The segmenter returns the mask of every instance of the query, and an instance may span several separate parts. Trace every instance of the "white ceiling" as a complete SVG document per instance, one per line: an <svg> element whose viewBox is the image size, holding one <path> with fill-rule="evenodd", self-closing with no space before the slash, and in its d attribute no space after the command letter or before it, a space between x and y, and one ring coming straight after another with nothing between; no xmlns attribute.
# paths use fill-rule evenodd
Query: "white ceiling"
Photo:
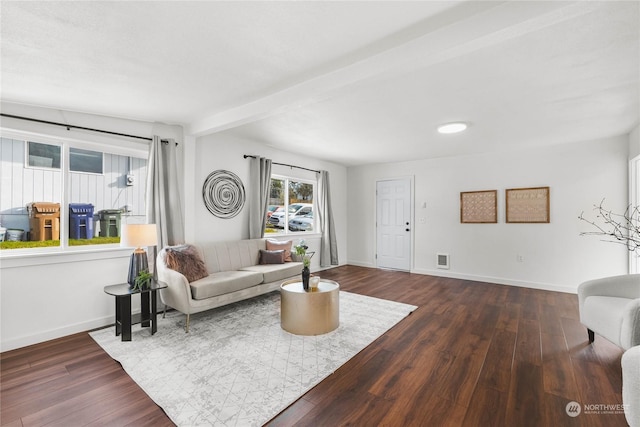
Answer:
<svg viewBox="0 0 640 427"><path fill-rule="evenodd" d="M581 141L627 134L640 120L640 1L568 2L404 1L232 2L205 1L197 2L17 2L3 0L1 4L1 100L118 117L185 125L185 133L199 136L217 132L257 141L272 147L350 165L458 155ZM471 126L463 135L437 135L436 125L455 120L468 121Z"/></svg>

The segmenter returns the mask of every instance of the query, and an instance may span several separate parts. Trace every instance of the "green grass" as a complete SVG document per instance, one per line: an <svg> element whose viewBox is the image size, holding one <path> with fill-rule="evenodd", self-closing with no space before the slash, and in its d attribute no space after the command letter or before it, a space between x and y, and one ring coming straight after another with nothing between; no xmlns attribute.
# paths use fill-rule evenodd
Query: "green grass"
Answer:
<svg viewBox="0 0 640 427"><path fill-rule="evenodd" d="M91 245L100 244L118 244L120 241L120 237L95 237L92 239L69 239L69 246Z"/></svg>
<svg viewBox="0 0 640 427"><path fill-rule="evenodd" d="M46 240L44 241L8 241L0 242L0 250L11 249L37 248L50 247L56 247L60 246L60 240ZM103 244L116 244L120 242L120 237L95 237L92 239L69 239L68 244L72 246L98 245Z"/></svg>

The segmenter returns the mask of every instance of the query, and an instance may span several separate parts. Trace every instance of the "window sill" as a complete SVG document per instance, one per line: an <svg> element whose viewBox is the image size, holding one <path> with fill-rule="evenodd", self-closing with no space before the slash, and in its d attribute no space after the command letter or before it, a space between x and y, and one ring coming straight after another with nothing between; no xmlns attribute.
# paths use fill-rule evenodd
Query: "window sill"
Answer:
<svg viewBox="0 0 640 427"><path fill-rule="evenodd" d="M129 257L132 252L132 248L123 248L117 245L107 245L110 247L98 248L67 248L63 251L59 248L55 248L51 251L40 251L36 252L17 249L11 250L3 250L0 254L0 269L66 263L98 260L102 259L121 258Z"/></svg>
<svg viewBox="0 0 640 427"><path fill-rule="evenodd" d="M278 233L265 233L264 238L276 238L279 240L290 238L303 239L301 240L320 238L322 233L316 232L287 232L289 233L280 232Z"/></svg>

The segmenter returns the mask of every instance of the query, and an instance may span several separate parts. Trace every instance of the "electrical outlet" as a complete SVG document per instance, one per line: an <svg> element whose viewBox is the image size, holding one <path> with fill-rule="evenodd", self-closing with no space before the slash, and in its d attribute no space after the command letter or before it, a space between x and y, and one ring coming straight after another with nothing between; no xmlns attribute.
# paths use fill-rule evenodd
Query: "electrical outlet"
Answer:
<svg viewBox="0 0 640 427"><path fill-rule="evenodd" d="M425 217L421 217L420 219L419 217L419 221L421 224L425 224L426 223L426 219Z"/></svg>
<svg viewBox="0 0 640 427"><path fill-rule="evenodd" d="M516 258L517 262L524 262L524 256L520 254L517 254Z"/></svg>

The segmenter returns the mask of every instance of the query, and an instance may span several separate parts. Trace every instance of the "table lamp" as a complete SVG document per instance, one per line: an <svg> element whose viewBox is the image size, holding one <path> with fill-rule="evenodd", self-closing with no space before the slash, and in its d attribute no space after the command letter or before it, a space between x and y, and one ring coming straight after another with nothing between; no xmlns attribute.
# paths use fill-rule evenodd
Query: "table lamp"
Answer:
<svg viewBox="0 0 640 427"><path fill-rule="evenodd" d="M144 247L157 245L157 230L155 224L123 224L120 243L120 247L132 247L136 248L132 254L130 260L128 279L129 286L134 286L136 278L141 271L148 271L148 263L147 254Z"/></svg>

